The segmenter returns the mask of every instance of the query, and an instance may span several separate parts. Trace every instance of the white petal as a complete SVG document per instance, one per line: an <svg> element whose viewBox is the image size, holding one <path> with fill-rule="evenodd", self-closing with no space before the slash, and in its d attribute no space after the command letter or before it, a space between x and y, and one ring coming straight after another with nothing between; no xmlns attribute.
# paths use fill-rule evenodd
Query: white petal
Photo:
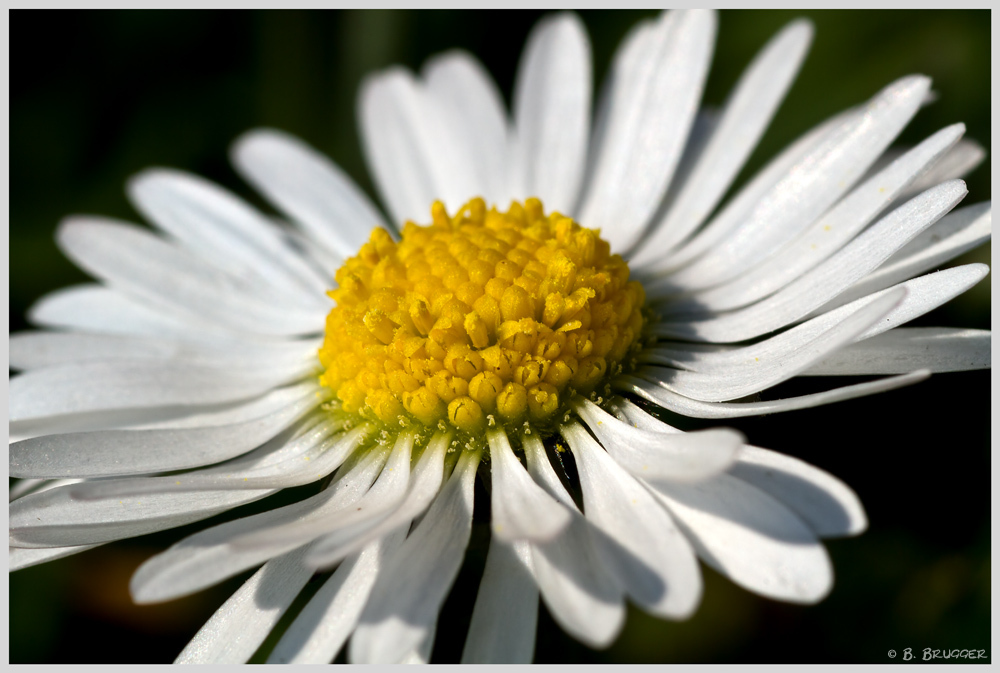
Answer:
<svg viewBox="0 0 1000 673"><path fill-rule="evenodd" d="M123 361L79 363L34 370L10 379L10 421L17 421L59 415L123 409L180 405L187 406L222 403L242 400L262 394L275 387L302 377L307 371L279 367L273 370L263 365L254 370L232 370L219 366L190 364L180 369L163 362Z"/></svg>
<svg viewBox="0 0 1000 673"><path fill-rule="evenodd" d="M450 433L437 433L428 444L413 470L407 492L401 503L384 518L379 521L372 519L372 525L339 528L325 535L314 542L307 560L316 567L327 567L373 540L388 534L399 526L408 529L409 523L425 511L437 495L443 481L444 459L452 437Z"/></svg>
<svg viewBox="0 0 1000 673"><path fill-rule="evenodd" d="M544 18L535 25L523 50L515 82L513 105L515 128L513 167L515 178L514 193L540 197L548 212L573 213L577 202L586 161L591 101L591 62L590 45L583 24L575 14L561 13Z"/></svg>
<svg viewBox="0 0 1000 673"><path fill-rule="evenodd" d="M859 308L818 336L808 341L789 338L780 339L782 347L764 351L760 344L727 352L726 359L732 366L724 372L714 369L707 371L686 371L662 367L642 367L637 372L638 376L659 381L662 386L684 396L703 401L716 402L735 399L756 393L796 376L824 357L851 342L879 321L902 302L906 293L904 289L897 289ZM644 357L646 361L657 362L655 355ZM795 335L804 335L804 330L798 330ZM742 355L746 351L751 351L754 355ZM776 336L772 342L780 341Z"/></svg>
<svg viewBox="0 0 1000 673"><path fill-rule="evenodd" d="M197 316L211 316L211 321L234 330L254 334L279 335L309 334L321 331L324 311L277 304L259 297L253 286L211 265L184 249L140 228L107 219L87 217L64 219L56 233L57 242L65 254L82 268L125 292L154 305Z"/></svg>
<svg viewBox="0 0 1000 673"><path fill-rule="evenodd" d="M927 369L936 373L991 368L991 332L986 330L942 328L897 328L861 342L853 344L810 366L804 375L852 375L897 374L919 369Z"/></svg>
<svg viewBox="0 0 1000 673"><path fill-rule="evenodd" d="M279 547L289 544L301 544L334 531L341 531L349 539L378 525L399 506L406 494L410 481L410 463L414 434L406 431L398 436L385 467L371 488L360 500L351 502L338 510L324 509L322 518L315 513L297 522L262 528L234 539L231 545L244 548Z"/></svg>
<svg viewBox="0 0 1000 673"><path fill-rule="evenodd" d="M643 34L638 48L623 44L613 65L613 87L599 145L595 144L596 160L579 218L587 226L601 228L603 237L610 242L613 251L625 252L636 242L659 204L681 156L697 109L712 53L716 29L715 12L701 10L679 11L664 14L652 30Z"/></svg>
<svg viewBox="0 0 1000 673"><path fill-rule="evenodd" d="M939 306L973 286L988 274L988 266L972 264L926 275L859 299L817 316L773 337L749 346L736 348L707 344L691 344L671 343L666 346L649 349L643 358L677 367L702 372L712 372L720 376L728 375L732 369L754 365L758 359L779 357L802 344L808 343L843 320L853 312L893 292L906 291L902 301L874 325L854 339L860 341L894 328Z"/></svg>
<svg viewBox="0 0 1000 673"><path fill-rule="evenodd" d="M296 228L283 228L283 234L290 241L292 246L303 256L324 280L328 289L336 285L333 277L336 271L342 264L344 260L341 256L315 241L311 236ZM273 216L271 220L284 227L285 222Z"/></svg>
<svg viewBox="0 0 1000 673"><path fill-rule="evenodd" d="M533 482L512 451L506 433L502 428L486 431L490 449L491 485L491 528L494 536L504 542L526 539L533 541L547 541L559 534L569 522L569 511Z"/></svg>
<svg viewBox="0 0 1000 673"><path fill-rule="evenodd" d="M87 477L174 470L215 463L244 453L260 445L300 418L320 402L311 389L303 391L299 388L275 391L269 395L276 403L273 409L257 417L230 425L181 429L149 430L114 430L41 436L10 445L10 476L57 477Z"/></svg>
<svg viewBox="0 0 1000 673"><path fill-rule="evenodd" d="M812 151L759 201L747 219L719 244L694 263L673 275L671 279L676 286L689 289L707 288L734 278L753 265L765 255L796 236L801 230L824 212L860 177L902 129L915 113L930 83L927 77L911 76L891 84L871 100L860 117L851 117L833 134Z"/></svg>
<svg viewBox="0 0 1000 673"><path fill-rule="evenodd" d="M988 239L991 230L991 201L985 201L955 209L934 225L917 236L887 261L883 268L898 263L904 259L924 253L930 248L934 248L938 245L948 243L950 248L955 248L961 245L975 245L983 241L982 237L984 233Z"/></svg>
<svg viewBox="0 0 1000 673"><path fill-rule="evenodd" d="M590 401L580 397L574 408L618 464L636 476L652 480L700 480L722 471L734 461L745 438L739 433L728 429L713 429L690 433L657 432L638 428L618 420Z"/></svg>
<svg viewBox="0 0 1000 673"><path fill-rule="evenodd" d="M148 430L159 430L208 427L241 423L249 420L263 418L308 395L314 396L318 403L328 397L328 393L319 388L316 382L308 380L302 383L274 390L245 402L229 402L211 405L155 407L105 411L49 417L10 423L11 442L51 434L102 431L110 429Z"/></svg>
<svg viewBox="0 0 1000 673"><path fill-rule="evenodd" d="M544 601L555 621L572 636L591 647L600 648L608 646L616 638L624 623L625 613L622 590L616 580L603 563L594 540L602 535L583 518L550 464L541 441L533 435L526 437L524 444L529 471L535 481L571 510L572 518L566 530L550 542L531 544L531 560L536 581ZM606 539L600 544L611 544Z"/></svg>
<svg viewBox="0 0 1000 673"><path fill-rule="evenodd" d="M833 580L832 567L825 550L808 527L782 504L764 492L730 475L721 475L695 484L659 484L653 490L670 510L705 562L736 583L761 595L781 600L805 603L817 602L829 592Z"/></svg>
<svg viewBox="0 0 1000 673"><path fill-rule="evenodd" d="M94 333L163 338L175 338L193 342L228 343L241 339L241 333L223 328L196 317L173 310L152 306L119 291L99 285L85 284L60 289L43 297L29 310L28 317L33 324L57 328L78 329Z"/></svg>
<svg viewBox="0 0 1000 673"><path fill-rule="evenodd" d="M931 374L926 370L919 370L905 375L890 377L802 396L762 402L741 403L737 402L703 402L690 399L667 390L657 383L630 376L621 376L612 383L614 387L625 392L634 393L671 411L695 418L732 418L768 414L814 407L894 389L922 381Z"/></svg>
<svg viewBox="0 0 1000 673"><path fill-rule="evenodd" d="M571 496L563 485L547 458L545 449L541 439L535 435L528 435L524 437L523 447L526 455L528 471L533 480L551 496L558 501L565 505L568 510L579 513L579 509Z"/></svg>
<svg viewBox="0 0 1000 673"><path fill-rule="evenodd" d="M474 160L473 167L477 174L476 184L481 185L484 192L477 194L465 194L465 199L475 195L483 196L489 205L505 206L513 196L508 185L508 126L503 99L496 85L478 60L466 52L450 51L431 58L423 67L422 72L429 95L444 105L453 121L451 132Z"/></svg>
<svg viewBox="0 0 1000 673"><path fill-rule="evenodd" d="M72 479L20 479L9 487L9 501L11 502L24 496L29 493L39 493L69 484L77 484L83 481L83 479L72 478Z"/></svg>
<svg viewBox="0 0 1000 673"><path fill-rule="evenodd" d="M345 258L354 254L368 238L372 228L385 225L378 211L360 189L330 160L294 136L272 129L259 129L243 135L234 144L231 151L232 162L242 176L257 188L274 204L302 226L310 236L338 255Z"/></svg>
<svg viewBox="0 0 1000 673"><path fill-rule="evenodd" d="M22 332L9 335L9 363L11 368L23 370L85 362L115 360L164 360L180 367L203 364L236 369L254 367L265 361L269 367L301 370L306 363L315 367L316 353L322 342L316 339L267 342L235 341L225 346L212 344L199 344L163 338L133 337L75 332Z"/></svg>
<svg viewBox="0 0 1000 673"><path fill-rule="evenodd" d="M957 144L929 170L915 181L909 188L904 196L914 195L935 185L945 181L963 177L974 169L982 162L986 155L986 150L977 142L968 139L964 139Z"/></svg>
<svg viewBox="0 0 1000 673"><path fill-rule="evenodd" d="M569 443L575 458L583 491L585 518L615 544L598 544L598 551L625 591L640 607L657 616L676 619L689 617L700 601L702 586L701 577L691 546L674 525L668 513L641 484L619 467L578 423L561 427L561 432Z"/></svg>
<svg viewBox="0 0 1000 673"><path fill-rule="evenodd" d="M616 395L609 400L620 420L629 423L638 428L667 433L678 433L682 431L671 426L644 411L644 410L627 399Z"/></svg>
<svg viewBox="0 0 1000 673"><path fill-rule="evenodd" d="M399 661L424 640L436 622L439 609L460 567L471 531L473 500L473 482L480 455L475 451L464 451L451 477L421 522L388 562L376 585L350 642L349 659L352 663L387 663Z"/></svg>
<svg viewBox="0 0 1000 673"><path fill-rule="evenodd" d="M396 663L408 665L424 665L429 664L437 626L436 621L429 627L428 631L418 646L413 649L405 655Z"/></svg>
<svg viewBox="0 0 1000 673"><path fill-rule="evenodd" d="M919 232L931 225L951 209L967 192L962 181L954 181L930 190L892 211L835 254L775 294L745 308L708 318L683 321L665 321L658 324L656 331L660 336L678 336L689 340L719 342L747 340L781 328L809 314L874 269Z"/></svg>
<svg viewBox="0 0 1000 673"><path fill-rule="evenodd" d="M603 145L611 119L611 112L616 99L620 99L632 89L631 84L636 79L622 81L623 77L635 76L641 71L634 67L619 67L620 63L634 63L643 61L643 56L647 54L649 45L653 42L658 21L673 21L676 17L662 11L659 17L639 20L630 27L616 50L613 63L604 77L598 96L590 141L591 150L587 158L587 168L584 179L588 183L595 168L598 152L593 150ZM659 30L663 31L663 26L659 25ZM699 116L703 110L698 110Z"/></svg>
<svg viewBox="0 0 1000 673"><path fill-rule="evenodd" d="M589 647L602 648L609 646L619 634L624 623L625 613L622 591L612 569L605 568L605 561L595 547L600 546L610 547L617 544L594 530L582 516L576 515L562 535L548 542L531 544L531 548L536 580L545 603L555 621L568 633Z"/></svg>
<svg viewBox="0 0 1000 673"><path fill-rule="evenodd" d="M683 185L663 217L656 224L651 236L634 250L631 262L640 265L653 260L685 239L708 217L732 182L769 124L798 71L812 38L813 29L810 22L800 19L789 24L770 40L746 69L731 94L721 117L706 146L688 171L678 171L678 179L683 181Z"/></svg>
<svg viewBox="0 0 1000 673"><path fill-rule="evenodd" d="M225 602L199 630L178 656L174 664L245 664L263 642L313 574L313 570L301 564L305 549L299 549L269 561L249 579Z"/></svg>
<svg viewBox="0 0 1000 673"><path fill-rule="evenodd" d="M897 252L878 268L829 302L819 310L832 308L913 277L926 271L937 268L961 254L989 240L991 236L991 204L987 202L959 209L949 214Z"/></svg>
<svg viewBox="0 0 1000 673"><path fill-rule="evenodd" d="M875 299L900 287L906 288L907 294L903 301L877 324L867 330L855 340L860 341L882 333L922 315L943 304L974 286L988 274L989 268L983 264L969 264L918 277L884 290L868 295L820 316L822 318Z"/></svg>
<svg viewBox="0 0 1000 673"><path fill-rule="evenodd" d="M9 547L8 568L10 572L37 565L86 551L100 545L94 544L74 546L43 548L37 548Z"/></svg>
<svg viewBox="0 0 1000 673"><path fill-rule="evenodd" d="M510 545L493 536L469 625L461 660L461 664L530 664L533 659L538 608L538 592L529 568L531 563L528 543L521 541Z"/></svg>
<svg viewBox="0 0 1000 673"><path fill-rule="evenodd" d="M646 235L653 235L654 230L658 232L660 228L659 223L669 211L689 183L689 177L711 140L720 122L720 111L714 106L704 105L696 112L683 152L675 170L675 178L668 185L667 190L654 216L650 227L646 229ZM645 253L647 246L645 236L641 245L637 245L624 255L632 268L638 269L650 261L637 262L637 258ZM657 248L662 256L667 247Z"/></svg>
<svg viewBox="0 0 1000 673"><path fill-rule="evenodd" d="M639 271L649 273L671 272L683 267L721 244L750 216L757 205L775 186L789 175L791 170L837 134L843 126L861 114L855 110L847 110L828 119L805 133L773 159L727 202L724 208L701 229L678 248L661 251L660 255L641 264Z"/></svg>
<svg viewBox="0 0 1000 673"><path fill-rule="evenodd" d="M28 493L46 485L54 483L54 480L50 480L34 478L28 479L20 479L9 486L9 501L12 501Z"/></svg>
<svg viewBox="0 0 1000 673"><path fill-rule="evenodd" d="M141 213L209 262L242 279L254 283L261 291L308 308L328 309L328 302L324 300L329 281L319 276L303 258L289 246L281 231L257 211L234 195L211 183L191 174L167 169L149 169L131 178L128 184L128 195Z"/></svg>
<svg viewBox="0 0 1000 673"><path fill-rule="evenodd" d="M330 487L316 495L296 503L218 525L191 535L143 563L133 575L130 586L133 599L138 603L153 603L168 600L193 593L295 548L301 545L294 543L281 548L236 548L228 544L234 539L248 532L286 522L293 522L305 516L324 510L334 511L360 499L378 475L388 454L388 450L374 449L359 457L358 461L343 467Z"/></svg>
<svg viewBox="0 0 1000 673"><path fill-rule="evenodd" d="M738 461L729 469L729 473L781 501L799 516L819 537L839 537L861 534L867 527L868 522L863 506L854 491L841 481L828 473L793 457L753 446L745 446Z"/></svg>
<svg viewBox="0 0 1000 673"><path fill-rule="evenodd" d="M411 219L419 221L425 218L433 201L442 198L436 179L426 164L432 139L423 140L431 131L425 127L411 128L411 124L424 120L428 115L404 115L406 108L430 104L421 95L410 73L400 68L393 68L384 72L368 76L362 83L358 97L358 119L365 159L383 202L387 207L393 222L398 226Z"/></svg>
<svg viewBox="0 0 1000 673"><path fill-rule="evenodd" d="M9 509L10 543L18 546L35 547L70 546L101 543L141 535L198 521L243 504L258 500L274 492L270 490L256 490L232 492L215 491L177 494L154 494L141 497L116 500L82 501L71 498L69 491L73 486L64 486L40 493L30 494L11 503Z"/></svg>
<svg viewBox="0 0 1000 673"><path fill-rule="evenodd" d="M855 189L830 210L807 228L796 238L756 266L731 282L669 302L664 308L671 313L721 311L745 306L782 288L827 258L853 238L900 194L904 187L928 165L958 140L964 130L964 125L956 124L935 134Z"/></svg>
<svg viewBox="0 0 1000 673"><path fill-rule="evenodd" d="M173 422L180 417L187 418L205 407L175 407L158 407L107 411L40 418L23 421L14 421L9 423L9 443L53 434L98 431L110 428L134 428L163 423ZM235 404L210 405L212 409L231 407ZM238 403L234 406L244 406Z"/></svg>
<svg viewBox="0 0 1000 673"><path fill-rule="evenodd" d="M435 200L442 200L449 212L454 213L471 197L485 194L483 175L476 167L478 160L467 141L470 131L465 120L456 109L438 98L404 69L396 67L369 77L363 85L360 101L367 155L385 201L389 203L398 222L408 219L427 220L430 204Z"/></svg>
<svg viewBox="0 0 1000 673"><path fill-rule="evenodd" d="M135 429L167 429L200 428L233 424L264 417L287 406L308 398L315 400L317 404L327 401L331 394L314 380L308 380L301 383L276 389L247 402L231 403L199 407L188 411L188 413L164 420L155 421L136 426Z"/></svg>
<svg viewBox="0 0 1000 673"><path fill-rule="evenodd" d="M323 664L332 662L356 625L380 570L384 566L386 558L398 547L405 537L405 530L400 530L390 536L370 543L361 551L345 559L333 574L309 601L283 635L270 655L267 663Z"/></svg>
<svg viewBox="0 0 1000 673"><path fill-rule="evenodd" d="M153 493L173 493L212 490L240 490L266 488L289 488L315 482L336 470L373 429L365 425L345 433L333 434L338 428L331 422L322 422L291 438L281 435L254 451L235 460L201 470L171 476L89 481L78 485L71 491L72 497L87 500Z"/></svg>
<svg viewBox="0 0 1000 673"><path fill-rule="evenodd" d="M985 158L986 151L979 143L969 139L962 139L946 153L933 163L902 192L901 199L907 199L929 188L946 181L958 178L963 178ZM907 147L897 145L886 150L872 166L862 179L866 180L903 155ZM930 91L929 96L934 94Z"/></svg>

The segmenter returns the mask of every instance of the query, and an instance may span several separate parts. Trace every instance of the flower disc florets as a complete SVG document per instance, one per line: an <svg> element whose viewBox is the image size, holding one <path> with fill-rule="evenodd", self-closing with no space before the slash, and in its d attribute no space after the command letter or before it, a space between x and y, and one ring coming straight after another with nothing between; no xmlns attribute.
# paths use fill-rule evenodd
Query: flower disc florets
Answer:
<svg viewBox="0 0 1000 673"><path fill-rule="evenodd" d="M629 280L629 268L619 255L613 255L597 230L586 229L557 212L545 215L540 201L513 202L507 211L487 210L483 200L476 197L450 218L441 202L433 203L429 227L406 222L398 244L384 229L376 228L357 256L347 260L335 275L339 287L327 293L337 304L327 317L325 340L318 356L325 370L320 382L335 391L343 411L398 428L415 420L429 428L447 422L461 431L474 435L497 423L512 431L527 423L544 427L556 419L574 392L589 393L617 370L638 341L643 325L644 291L639 283Z"/></svg>

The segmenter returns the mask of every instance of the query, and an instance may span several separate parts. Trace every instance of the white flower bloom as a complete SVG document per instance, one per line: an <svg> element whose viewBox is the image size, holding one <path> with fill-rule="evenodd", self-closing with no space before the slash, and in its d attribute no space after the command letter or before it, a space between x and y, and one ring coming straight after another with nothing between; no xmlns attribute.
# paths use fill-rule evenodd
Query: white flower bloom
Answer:
<svg viewBox="0 0 1000 673"><path fill-rule="evenodd" d="M418 75L394 68L368 77L358 99L363 148L388 218L333 163L293 137L274 130L251 131L233 145L234 166L287 218L279 223L215 185L182 172L150 169L129 181L129 198L161 233L97 217L70 217L57 232L62 251L102 282L55 292L33 308L33 322L55 330L12 334L10 397L10 475L17 478L10 505L11 571L106 543L195 522L292 487L321 481L325 487L304 500L204 529L148 560L131 579L132 596L143 604L191 594L251 568L261 568L220 608L178 657L179 662L246 662L317 570L336 568L285 631L270 657L273 662L330 662L346 644L352 662L429 661L440 609L461 566L471 531L477 472L490 495L491 543L462 658L466 661L532 661L539 599L565 631L590 647L607 647L623 628L626 600L663 619L687 619L703 595L699 560L751 592L783 601L813 604L832 590L832 566L820 538L856 535L868 526L861 502L843 482L799 460L747 444L742 434L723 428L684 433L662 421L658 409L700 419L724 419L801 409L893 389L941 372L990 367L989 331L900 327L970 288L989 271L982 263L934 270L990 237L990 203L955 208L967 193L960 177L984 156L956 123L897 156L885 152L929 95L930 80L914 75L891 83L869 101L822 123L782 152L727 202L723 197L755 147L798 71L813 33L807 21L792 22L760 50L719 112L698 111L716 34L714 12L676 10L635 26L618 49L592 121L590 47L580 20L571 14L550 15L535 28L522 55L510 118L493 81L469 54L454 51L433 58ZM763 401L745 399L800 374L885 376L800 397ZM569 490L551 459L576 466Z"/></svg>

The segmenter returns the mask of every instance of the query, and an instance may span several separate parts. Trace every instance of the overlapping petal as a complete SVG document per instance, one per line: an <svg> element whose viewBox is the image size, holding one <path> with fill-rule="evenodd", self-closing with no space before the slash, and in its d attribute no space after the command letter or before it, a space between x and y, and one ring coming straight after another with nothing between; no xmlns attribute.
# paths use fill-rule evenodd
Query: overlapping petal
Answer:
<svg viewBox="0 0 1000 673"><path fill-rule="evenodd" d="M812 26L807 21L797 20L788 25L766 45L747 68L732 92L705 147L697 156L689 170L678 174L676 181L681 183L663 215L656 222L642 246L637 246L630 256L632 262L638 265L654 261L656 257L684 240L703 223L718 203L770 122L800 66L812 37Z"/></svg>

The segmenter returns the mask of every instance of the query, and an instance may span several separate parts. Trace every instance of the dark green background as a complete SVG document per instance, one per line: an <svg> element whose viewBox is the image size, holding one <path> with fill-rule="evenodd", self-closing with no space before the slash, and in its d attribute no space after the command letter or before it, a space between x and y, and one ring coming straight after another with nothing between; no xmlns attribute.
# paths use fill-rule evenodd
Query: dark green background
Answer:
<svg viewBox="0 0 1000 673"><path fill-rule="evenodd" d="M56 250L51 237L61 216L93 212L137 221L122 192L125 178L151 164L177 167L207 176L263 206L226 164L228 143L248 128L265 125L286 129L328 154L371 194L355 130L354 95L364 73L399 62L416 69L428 55L456 46L473 51L494 75L508 101L518 56L537 12L269 12L12 12L10 16L10 330L24 329L24 312L41 294L86 278ZM860 494L872 522L861 538L828 543L838 577L832 595L816 607L792 606L758 598L706 569L704 599L694 619L670 624L631 610L625 631L608 651L593 652L567 638L541 609L536 660L540 662L888 662L889 649L990 648L990 533L989 372L940 375L912 388L819 409L734 422L754 443L798 456L839 476ZM990 13L986 11L771 11L722 13L705 102L719 105L753 54L787 21L805 14L816 24L815 42L796 83L740 181L796 136L836 111L863 101L894 79L917 71L932 76L940 100L921 111L900 140L912 144L947 124L965 121L969 136L990 147ZM159 606L132 607L127 595L128 575L143 559L205 524L107 546L10 575L9 662L125 663L171 661L200 625L247 575L193 597ZM435 661L457 661L487 542L481 507L466 565L444 609L435 649ZM646 12L582 12L590 34L598 82L624 32ZM990 277L970 292L916 324L990 327ZM970 203L990 199L989 159L968 178ZM772 399L814 390L830 384L802 378L765 393ZM988 245L962 260L989 261Z"/></svg>

